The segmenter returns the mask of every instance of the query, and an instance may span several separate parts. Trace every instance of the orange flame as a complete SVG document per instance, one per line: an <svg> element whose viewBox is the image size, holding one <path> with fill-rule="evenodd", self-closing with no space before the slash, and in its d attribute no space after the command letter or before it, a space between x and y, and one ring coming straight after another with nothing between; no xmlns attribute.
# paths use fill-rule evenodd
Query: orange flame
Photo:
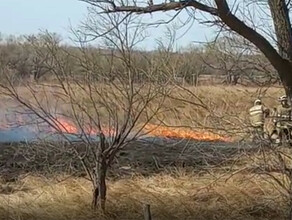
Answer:
<svg viewBox="0 0 292 220"><path fill-rule="evenodd" d="M74 133L74 134L78 133L78 128L74 125L75 124L67 120L60 118L55 120L57 125L57 127L60 132L67 133Z"/></svg>
<svg viewBox="0 0 292 220"><path fill-rule="evenodd" d="M97 135L100 133L99 129L93 127L89 125L84 125L82 129L78 129L78 126L77 126L72 122L68 120L61 118L59 118L55 120L58 128L57 130L61 132L66 133L77 134L82 131L86 134L89 135ZM103 128L102 133L107 136L114 135L115 133L114 129L110 129L105 127L107 126L102 126Z"/></svg>
<svg viewBox="0 0 292 220"><path fill-rule="evenodd" d="M205 131L194 131L190 129L176 128L172 128L163 126L159 126L150 124L145 127L145 129L150 135L163 137L174 138L180 138L196 140L207 141L223 141L227 142L231 141L230 138L220 136L220 135Z"/></svg>
<svg viewBox="0 0 292 220"><path fill-rule="evenodd" d="M206 141L222 141L229 142L232 140L228 137L224 137L210 132L199 130L195 131L190 129L178 128L173 128L164 126L160 126L149 124L144 128L145 132L149 132L149 134L153 136L173 138L177 138L197 140ZM81 131L76 124L71 121L61 117L56 119L54 124L56 125L57 129L47 128L51 131L54 132L58 131L59 132L75 134L81 133ZM3 123L1 120L0 126L0 130L7 130L11 129L13 124L21 125L25 124L24 116L15 114L16 115L10 118L5 118ZM82 131L88 135L97 135L101 133L98 129L88 125L84 125ZM107 126L102 126L103 129L102 132L105 136L111 136L116 133L115 129L111 128ZM28 127L33 130L33 127ZM9 121L15 121L13 123Z"/></svg>

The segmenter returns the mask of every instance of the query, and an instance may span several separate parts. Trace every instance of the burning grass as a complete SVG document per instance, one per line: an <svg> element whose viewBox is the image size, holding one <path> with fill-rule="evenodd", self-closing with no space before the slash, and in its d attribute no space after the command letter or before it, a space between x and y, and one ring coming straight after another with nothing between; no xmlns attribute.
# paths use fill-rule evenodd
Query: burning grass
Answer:
<svg viewBox="0 0 292 220"><path fill-rule="evenodd" d="M183 128L177 128L162 126L160 126L149 124L145 127L145 131L149 131L149 135L161 137L173 138L186 139L196 140L205 141L223 141L228 142L232 140L230 138L218 135L211 132L200 130L195 131L191 129Z"/></svg>
<svg viewBox="0 0 292 220"><path fill-rule="evenodd" d="M220 164L227 170L232 169L230 163L223 163L223 160L234 162L231 158L234 154L225 154L219 153L212 148L207 152L203 152L199 149L191 149L187 148L173 152L177 147L166 143L165 147L159 146L160 152L153 148L153 144L138 148L139 155L127 153L125 162L138 162L148 168L151 163L159 167L166 159L165 164L172 164L179 156L190 160L193 172L182 171L173 173L165 172L157 174L150 173L144 176L127 177L122 180L119 176L109 181L109 190L107 212L104 216L90 209L91 197L91 184L82 178L70 177L62 181L57 181L66 178L58 176L63 172L52 174L50 178L29 176L10 184L4 181L0 190L0 219L61 219L142 219L142 204L147 203L151 204L154 219L271 219L282 219L286 213L285 203L281 194L275 190L275 186L256 175L250 173L240 174L230 177L220 171L215 171ZM161 118L165 124L189 127L198 126L203 126L215 128L225 128L229 131L232 126L240 130L246 119L247 110L259 93L256 89L250 88L226 87L199 87L190 89L197 94L208 107L213 109L212 113L190 103L179 100L180 94L188 98L188 93L174 93L175 98L168 97L165 106L168 111ZM153 136L160 136L219 141L228 141L227 137L217 134L200 132L202 130L176 129L161 127L153 133ZM26 161L15 165L15 151L12 157L13 169L17 168L30 172L29 165L37 161L37 170L43 163L46 169L48 162L48 157L36 158L41 154L39 150L37 154L33 154L26 167ZM276 88L270 88L262 100L270 107L276 104L277 96L281 94L281 90ZM59 160L53 159L49 165L53 167L54 173L59 167ZM62 123L69 131L76 132L75 126L70 123ZM72 155L68 152L66 160L71 167ZM3 158L2 168L7 168L7 159ZM255 161L242 161L242 167ZM66 105L60 105L64 112L69 111ZM219 149L231 150L225 145ZM57 155L54 150L48 155ZM38 96L45 96L43 91ZM63 160L63 152L59 152ZM80 93L80 100L84 98ZM220 157L217 163L218 154ZM209 170L211 166L213 170Z"/></svg>
<svg viewBox="0 0 292 220"><path fill-rule="evenodd" d="M91 187L90 183L83 179L75 178L69 178L59 182L55 179L48 179L30 176L25 178L20 182L11 187L20 188L11 194L1 194L0 211L1 219L42 219L46 220L89 219L142 219L142 207L143 203L147 203L151 204L154 219L273 219L281 219L285 213L285 209L278 193L267 183L258 178L253 178L249 181L245 181L251 176L237 176L230 179L226 182L224 178L213 182L217 178L206 174L202 176L187 173L182 171L170 174L161 174L146 178L138 176L127 179L109 182L109 190L107 212L105 215L90 210L91 192ZM64 179L59 176L59 180Z"/></svg>
<svg viewBox="0 0 292 220"><path fill-rule="evenodd" d="M247 114L250 107L253 103L255 98L262 97L264 104L271 108L278 104L277 99L284 91L279 88L263 88L261 89L236 86L200 86L198 87L187 87L188 91L178 88L174 89L166 99L163 108L165 109L152 120L152 124L161 124L161 121L167 126L152 133L158 135L167 133L167 136L173 137L174 136L191 138L195 139L202 138L205 140L227 140L226 135L234 139L238 139L247 134L248 120ZM65 122L62 118L58 118L60 123L57 124L61 131L76 133L78 129L70 120L75 120L69 103L64 103L69 100L59 98L63 92L60 88L53 85L48 84L46 85L32 85L28 88L22 87L17 88L22 97L35 105L35 101L31 93L33 88L33 95L41 101L43 108L53 115L56 113L51 109L57 110L68 117ZM88 112L92 112L92 100L88 100L88 96L77 86L71 85L76 93L75 101L82 103ZM100 118L104 118L106 124L108 119L108 113L103 109L99 109ZM166 132L166 127L178 126L184 128L190 128L195 131L189 129L182 129L178 132L177 129L170 129ZM86 132L95 133L97 129L84 125ZM120 96L120 100L110 99L111 104L119 106L122 99ZM4 117L0 117L0 127L4 129L7 123L3 122ZM5 100L6 105L2 107L6 109L9 102L5 96L0 97ZM209 134L201 133L202 128L208 128ZM121 111L117 118L122 120L125 116ZM98 103L98 97L93 98ZM157 105L156 100L151 105ZM199 130L200 135L194 132ZM206 105L204 109L200 104ZM110 89L105 86L104 90ZM111 129L105 126L106 130ZM139 119L143 121L143 116ZM114 91L110 92L116 95Z"/></svg>

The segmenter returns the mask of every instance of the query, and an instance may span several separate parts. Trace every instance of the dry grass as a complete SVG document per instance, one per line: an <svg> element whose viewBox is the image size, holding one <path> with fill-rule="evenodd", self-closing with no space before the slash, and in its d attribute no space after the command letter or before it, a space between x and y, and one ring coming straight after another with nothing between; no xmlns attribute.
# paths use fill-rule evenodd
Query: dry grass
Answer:
<svg viewBox="0 0 292 220"><path fill-rule="evenodd" d="M142 207L143 203L147 203L151 204L154 219L248 219L281 219L285 213L285 207L278 192L274 190L272 186L258 178L253 178L247 181L247 176L238 175L225 182L226 179L221 179L214 182L215 178L209 175L202 176L187 174L182 171L175 174L162 174L146 178L138 177L110 182L108 199L107 214L103 215L90 209L91 193L90 183L82 179L70 178L58 183L54 180L49 180L38 177L25 177L22 182L10 187L19 190L8 194L1 194L0 211L1 219L39 219L50 220L57 219L61 220L74 219L142 219Z"/></svg>
<svg viewBox="0 0 292 220"><path fill-rule="evenodd" d="M279 104L277 101L278 97L284 93L283 89L274 87L272 88L261 88L263 89L232 86L202 86L198 87L193 87L187 88L192 92L207 106L208 110L205 110L200 107L193 104L172 99L168 99L167 102L168 107L172 109L171 117L164 117L165 122L174 125L181 125L194 126L198 125L222 129L242 131L245 126L246 128L248 121L248 110L253 104L256 98L261 97L264 103L267 107L272 108ZM191 102L199 102L196 98L182 90L174 93L173 97L180 97Z"/></svg>
<svg viewBox="0 0 292 220"><path fill-rule="evenodd" d="M231 177L227 175L218 179L219 173L202 175L187 173L182 170L171 174L167 173L146 177L137 176L121 180L111 180L109 184L107 214L103 215L90 209L91 199L91 185L86 180L72 177L58 183L57 179L48 179L30 176L25 178L19 182L8 185L3 182L0 197L0 219L40 219L49 220L58 219L62 220L77 219L142 219L142 207L143 203L151 204L154 219L194 219L198 220L209 219L283 219L286 213L285 202L282 195L276 190L274 185L260 176L251 174L239 174ZM166 123L174 125L197 126L198 122L206 126L234 128L241 129L246 120L247 110L262 91L255 88L208 86L201 86L196 88L188 88L193 92L204 102L221 121L216 120L206 111L193 104L169 98L166 102L166 108L170 110L163 119ZM283 93L283 89L275 88L270 88L263 95L263 101L269 108L277 104L277 97ZM185 99L194 100L189 94L183 91L178 90L172 94L176 97L185 97ZM29 99L30 95L22 88L22 95ZM45 90L37 94L41 97L45 97L44 93L53 91ZM255 163L250 158L241 163Z"/></svg>
<svg viewBox="0 0 292 220"><path fill-rule="evenodd" d="M195 96L185 90L177 88L173 89L171 96L166 99L164 106L163 114L159 115L154 122L162 121L168 125L175 126L183 126L197 128L209 128L219 132L233 131L232 136L240 136L243 131L247 126L248 120L247 116L248 110L252 105L256 98L261 97L265 105L271 108L277 105L277 98L284 93L283 89L274 87L270 88L258 88L234 86L201 86L197 87L187 87ZM62 92L62 89L54 87L50 85L43 86L39 85L31 85L30 89L23 87L18 87L18 91L21 97L28 102L33 102L31 86L33 89L33 93L43 104L42 106L46 109L50 108L55 110L57 108L65 114L70 114L70 106L66 105L59 105L62 101L57 99ZM90 101L84 91L77 87L74 91L77 93L75 99L84 106L90 106ZM117 95L115 91L105 92L107 90L114 90L111 88L104 88L104 93L113 94ZM197 105L200 101L206 105L207 110ZM107 112L100 109L100 115L107 117ZM122 99L116 101L118 106ZM90 107L88 107L88 112L91 112ZM121 113L121 118L125 115ZM0 91L0 94L4 93Z"/></svg>

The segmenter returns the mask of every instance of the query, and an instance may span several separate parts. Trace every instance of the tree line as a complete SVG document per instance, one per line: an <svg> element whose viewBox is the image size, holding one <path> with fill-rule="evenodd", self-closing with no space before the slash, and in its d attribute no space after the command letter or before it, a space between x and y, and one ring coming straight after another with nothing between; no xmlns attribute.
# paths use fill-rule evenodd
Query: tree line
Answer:
<svg viewBox="0 0 292 220"><path fill-rule="evenodd" d="M149 80L153 82L158 80L162 82L172 80L182 84L195 86L203 84L251 85L259 86L268 86L280 83L279 77L266 58L258 51L236 36L223 36L213 42L199 45L191 45L187 47L176 50L159 45L151 51L145 51L137 49L133 52L134 57L131 59L137 68L134 77L136 83L143 83ZM23 36L10 36L5 38L1 38L0 47L0 64L2 68L2 72L14 78L15 83L20 83L24 81L31 80L38 82L52 80L56 76L52 72L53 52L46 49L46 43L54 44L62 49L63 53L62 55L70 67L70 71L74 71L74 77L81 77L86 71L78 64L84 53L84 48L63 43L62 39L57 33L41 33L37 35ZM106 80L115 80L118 71L124 71L126 67L115 55L117 51L108 47L100 48L86 45L86 54L95 59L96 71L101 71L107 75ZM99 76L100 74L92 74L96 76L95 80L100 81L105 80ZM151 77L148 76L151 71Z"/></svg>

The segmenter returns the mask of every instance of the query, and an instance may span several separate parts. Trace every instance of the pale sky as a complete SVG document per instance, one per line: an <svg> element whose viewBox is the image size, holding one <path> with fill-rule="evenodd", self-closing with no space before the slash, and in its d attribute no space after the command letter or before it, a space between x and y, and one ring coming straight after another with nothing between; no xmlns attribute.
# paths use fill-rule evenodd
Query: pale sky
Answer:
<svg viewBox="0 0 292 220"><path fill-rule="evenodd" d="M76 26L86 17L88 5L77 0L0 0L0 6L1 10L0 17L0 32L5 35L14 34L12 35L29 34L33 34L38 33L40 29L46 29L51 32L56 32L60 34L65 38L68 38L69 34L69 29L70 23L74 26ZM195 23L193 27L181 38L177 41L178 46L186 46L195 41L205 41L213 36L212 30L196 23ZM152 36L141 46L145 48L150 49L156 45L154 39L159 38L163 34L165 29L162 26L148 31ZM151 15L153 16L147 15L147 21L155 21L166 17L159 13L155 13ZM179 17L183 20L187 18L186 14ZM184 32L182 29L178 35L182 34Z"/></svg>

